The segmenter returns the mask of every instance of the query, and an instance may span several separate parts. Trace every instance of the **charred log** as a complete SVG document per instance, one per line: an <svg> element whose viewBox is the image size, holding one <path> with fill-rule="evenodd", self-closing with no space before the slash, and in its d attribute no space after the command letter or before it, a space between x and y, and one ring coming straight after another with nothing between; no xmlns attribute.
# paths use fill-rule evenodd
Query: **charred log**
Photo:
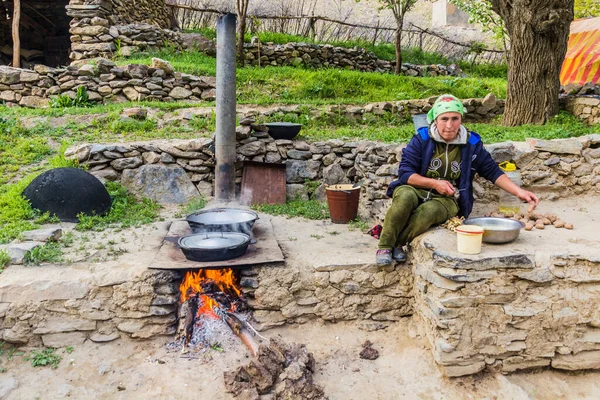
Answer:
<svg viewBox="0 0 600 400"><path fill-rule="evenodd" d="M325 399L323 391L319 386L314 383L312 375L315 370L315 360L303 344L299 345L295 344L289 345L280 340L271 339L268 346L261 345L258 352L258 360L251 361L248 365L239 367L233 371L228 371L224 373L225 386L227 391L232 393L234 397L256 398L260 395L274 392L277 399Z"/></svg>

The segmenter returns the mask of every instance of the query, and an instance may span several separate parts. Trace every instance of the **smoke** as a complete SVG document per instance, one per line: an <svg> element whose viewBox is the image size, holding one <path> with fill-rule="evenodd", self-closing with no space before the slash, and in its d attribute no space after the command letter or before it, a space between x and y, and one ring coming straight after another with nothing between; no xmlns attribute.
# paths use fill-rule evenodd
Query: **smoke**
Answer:
<svg viewBox="0 0 600 400"><path fill-rule="evenodd" d="M251 188L245 187L241 193L240 192L239 200L239 204L243 206L250 206L253 196L253 192Z"/></svg>

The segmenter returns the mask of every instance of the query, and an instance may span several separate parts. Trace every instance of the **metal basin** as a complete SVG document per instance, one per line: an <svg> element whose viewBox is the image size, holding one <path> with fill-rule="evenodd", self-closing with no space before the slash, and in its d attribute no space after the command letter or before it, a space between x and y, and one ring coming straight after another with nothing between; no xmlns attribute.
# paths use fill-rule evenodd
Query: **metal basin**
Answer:
<svg viewBox="0 0 600 400"><path fill-rule="evenodd" d="M186 219L193 233L212 232L241 232L251 236L253 225L258 218L258 214L251 210L231 208L213 208L215 209L202 210L192 214L188 215Z"/></svg>
<svg viewBox="0 0 600 400"><path fill-rule="evenodd" d="M268 128L268 132L271 137L275 139L284 139L291 140L297 136L303 124L284 122L272 122L263 124Z"/></svg>
<svg viewBox="0 0 600 400"><path fill-rule="evenodd" d="M188 260L204 262L209 261L220 261L227 260L239 257L245 254L250 241L250 236L244 233L230 232L207 232L203 233L188 235L181 237L178 242L180 248Z"/></svg>
<svg viewBox="0 0 600 400"><path fill-rule="evenodd" d="M481 226L484 230L482 241L489 243L507 243L516 239L524 225L522 222L510 219L490 217L479 217L475 218L470 218L464 221L463 224L474 225Z"/></svg>

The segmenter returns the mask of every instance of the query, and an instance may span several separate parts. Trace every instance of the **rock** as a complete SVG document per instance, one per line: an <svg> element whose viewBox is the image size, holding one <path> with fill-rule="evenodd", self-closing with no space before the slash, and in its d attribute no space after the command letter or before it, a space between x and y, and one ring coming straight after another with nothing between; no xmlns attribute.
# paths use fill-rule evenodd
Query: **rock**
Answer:
<svg viewBox="0 0 600 400"><path fill-rule="evenodd" d="M43 335L55 333L73 332L80 331L94 331L96 328L96 321L89 321L87 320L70 318L60 316L62 317L48 317L37 325L33 331L34 334L39 335Z"/></svg>
<svg viewBox="0 0 600 400"><path fill-rule="evenodd" d="M145 108L137 107L133 107L135 108L127 108L122 111L121 116L122 116L138 120L145 120L147 116L148 110Z"/></svg>
<svg viewBox="0 0 600 400"><path fill-rule="evenodd" d="M211 182L201 181L196 184L196 187L201 196L205 197L203 198L208 198L212 196L213 194L213 185Z"/></svg>
<svg viewBox="0 0 600 400"><path fill-rule="evenodd" d="M317 178L320 167L320 162L315 161L288 160L286 163L286 179L287 183L303 183L307 179L312 180Z"/></svg>
<svg viewBox="0 0 600 400"><path fill-rule="evenodd" d="M90 335L90 340L94 342L98 342L100 343L112 341L117 339L120 338L120 334L116 331L110 334L102 334L95 332Z"/></svg>
<svg viewBox="0 0 600 400"><path fill-rule="evenodd" d="M512 161L515 157L515 146L510 142L501 142L503 143L498 143L487 145L485 146L488 151L496 163L500 163L506 161Z"/></svg>
<svg viewBox="0 0 600 400"><path fill-rule="evenodd" d="M259 155L265 154L266 150L265 142L257 140L246 144L237 149L237 152L245 156L252 157Z"/></svg>
<svg viewBox="0 0 600 400"><path fill-rule="evenodd" d="M151 165L144 165L136 170L128 169L124 171L121 180L122 184L133 194L139 198L148 198L156 201L161 204L185 204L200 197L198 191L186 173L184 169L178 166L169 166L153 164Z"/></svg>
<svg viewBox="0 0 600 400"><path fill-rule="evenodd" d="M95 171L93 171L90 173L100 180L111 181L117 181L119 178L119 173L113 169L111 168L107 168L99 170Z"/></svg>
<svg viewBox="0 0 600 400"><path fill-rule="evenodd" d="M87 334L84 332L69 332L65 333L56 333L52 334L42 335L42 342L44 346L54 348L59 348L69 346L78 346L83 344L87 337Z"/></svg>
<svg viewBox="0 0 600 400"><path fill-rule="evenodd" d="M6 252L10 258L12 264L20 265L24 263L24 259L26 254L30 251L37 247L44 245L44 242L32 241L28 241L28 242L8 244L9 245L0 245L0 249Z"/></svg>
<svg viewBox="0 0 600 400"><path fill-rule="evenodd" d="M12 85L13 84L19 83L20 79L20 71L17 69L5 66L0 66L0 84Z"/></svg>
<svg viewBox="0 0 600 400"><path fill-rule="evenodd" d="M86 64L79 68L78 75L81 76L94 76L96 73L94 65Z"/></svg>
<svg viewBox="0 0 600 400"><path fill-rule="evenodd" d="M479 361L472 364L466 365L451 365L443 366L443 369L447 377L457 377L475 374L485 369L486 365L484 361Z"/></svg>
<svg viewBox="0 0 600 400"><path fill-rule="evenodd" d="M171 64L167 61L163 60L159 58L155 58L153 57L151 61L151 67L156 69L160 69L164 70L167 76L172 75L173 75L174 71L174 69Z"/></svg>
<svg viewBox="0 0 600 400"><path fill-rule="evenodd" d="M36 96L23 96L19 102L19 105L26 107L33 108L45 108L49 106L49 99Z"/></svg>
<svg viewBox="0 0 600 400"><path fill-rule="evenodd" d="M26 241L31 241L46 242L51 241L55 242L59 240L62 236L62 228L46 228L44 229L39 229L28 231L22 232L21 237Z"/></svg>
<svg viewBox="0 0 600 400"><path fill-rule="evenodd" d="M10 393L10 392L18 387L18 381L16 380L14 376L4 373L2 377L2 379L0 379L0 399L5 399Z"/></svg>
<svg viewBox="0 0 600 400"><path fill-rule="evenodd" d="M175 99L182 99L189 98L193 93L189 90L182 87L175 87L170 91L169 96Z"/></svg>
<svg viewBox="0 0 600 400"><path fill-rule="evenodd" d="M133 169L137 168L143 164L143 161L141 157L128 157L124 158L116 159L110 162L111 167L118 171L122 171L126 169Z"/></svg>
<svg viewBox="0 0 600 400"><path fill-rule="evenodd" d="M105 73L105 74L110 72L112 68L116 67L116 64L113 62L104 58L99 58L96 62L97 65L100 73Z"/></svg>
<svg viewBox="0 0 600 400"><path fill-rule="evenodd" d="M553 368L574 371L574 370L595 369L600 369L600 351L584 351L574 355L563 355L559 354L552 359L551 365Z"/></svg>
<svg viewBox="0 0 600 400"><path fill-rule="evenodd" d="M136 64L127 64L123 69L123 73L125 77L132 79L145 79L148 75L148 66L144 65Z"/></svg>
<svg viewBox="0 0 600 400"><path fill-rule="evenodd" d="M23 71L20 73L20 77L19 79L21 83L33 83L39 81L40 77L41 76L37 73L32 72L28 71Z"/></svg>
<svg viewBox="0 0 600 400"><path fill-rule="evenodd" d="M345 172L339 164L333 164L323 169L323 179L325 184L332 185L343 183L346 179Z"/></svg>
<svg viewBox="0 0 600 400"><path fill-rule="evenodd" d="M131 87L124 87L122 90L126 98L130 101L139 101L140 99L140 94L138 91Z"/></svg>
<svg viewBox="0 0 600 400"><path fill-rule="evenodd" d="M378 358L379 356L379 352L375 349L372 347L372 343L368 340L364 342L362 346L363 348L359 354L360 358L370 360L374 360Z"/></svg>
<svg viewBox="0 0 600 400"><path fill-rule="evenodd" d="M569 154L580 155L583 148L583 145L579 139L558 139L550 140L532 139L528 138L526 141L530 146L536 150L543 151L555 154Z"/></svg>
<svg viewBox="0 0 600 400"><path fill-rule="evenodd" d="M301 184L286 184L286 198L289 202L297 199L304 200L304 201L309 199L307 188Z"/></svg>

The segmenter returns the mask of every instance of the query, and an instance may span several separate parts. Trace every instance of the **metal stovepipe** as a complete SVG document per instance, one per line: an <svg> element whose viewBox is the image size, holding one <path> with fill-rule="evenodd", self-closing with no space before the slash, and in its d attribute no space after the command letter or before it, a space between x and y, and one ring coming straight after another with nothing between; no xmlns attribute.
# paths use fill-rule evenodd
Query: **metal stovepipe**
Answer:
<svg viewBox="0 0 600 400"><path fill-rule="evenodd" d="M222 16L217 20L216 67L216 127L215 150L216 161L215 172L215 197L217 201L229 201L235 198L235 176L236 142L235 126L236 116L236 40L235 36L236 24L236 14L229 13Z"/></svg>

